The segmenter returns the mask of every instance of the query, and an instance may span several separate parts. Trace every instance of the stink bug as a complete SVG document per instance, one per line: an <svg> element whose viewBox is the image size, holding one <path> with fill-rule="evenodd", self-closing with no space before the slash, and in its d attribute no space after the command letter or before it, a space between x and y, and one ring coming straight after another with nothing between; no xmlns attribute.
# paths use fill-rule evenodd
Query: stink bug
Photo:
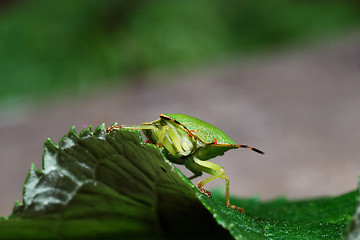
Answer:
<svg viewBox="0 0 360 240"><path fill-rule="evenodd" d="M247 148L261 154L265 154L261 151L247 145L238 145L221 130L208 123L193 117L183 114L173 113L175 114L161 114L158 120L150 122L146 122L140 125L132 126L112 126L107 129L108 132L113 129L133 129L142 130L144 134L148 139L147 141L155 144L160 147L164 147L164 153L167 159L175 163L184 165L195 174L189 180L201 175L203 171L211 175L211 176L201 181L197 184L198 189L209 197L211 197L211 193L203 188L204 185L213 180L219 178L224 179L226 183L226 189L225 202L227 206L240 211L244 213L243 208L230 204L229 195L229 179L225 173L224 168L214 163L206 161L217 156L222 155L227 151L231 149L243 148Z"/></svg>

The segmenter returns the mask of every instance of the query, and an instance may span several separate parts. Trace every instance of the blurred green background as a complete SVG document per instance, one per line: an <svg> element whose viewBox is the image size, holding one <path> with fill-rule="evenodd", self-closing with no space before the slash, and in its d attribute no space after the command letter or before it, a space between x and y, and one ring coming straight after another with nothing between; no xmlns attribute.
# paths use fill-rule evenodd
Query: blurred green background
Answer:
<svg viewBox="0 0 360 240"><path fill-rule="evenodd" d="M121 0L79 0L75 1L51 0L9 0L0 2L0 102L8 102L37 97L48 97L57 94L86 91L127 79L133 79L144 77L156 71L165 71L220 62L233 57L246 56L297 43L303 43L336 35L360 25L360 14L358 2L347 0L264 0L260 1L246 0L216 0L180 1L164 0L160 1L144 0L125 1Z"/></svg>

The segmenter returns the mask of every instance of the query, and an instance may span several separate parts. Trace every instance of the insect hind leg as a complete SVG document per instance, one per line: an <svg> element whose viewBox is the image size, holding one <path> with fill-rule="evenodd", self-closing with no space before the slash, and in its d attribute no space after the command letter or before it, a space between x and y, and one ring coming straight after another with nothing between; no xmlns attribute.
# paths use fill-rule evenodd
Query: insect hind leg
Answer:
<svg viewBox="0 0 360 240"><path fill-rule="evenodd" d="M244 212L243 208L230 204L229 193L229 179L225 172L224 168L214 163L206 161L202 161L198 159L194 158L194 163L198 165L197 168L202 171L209 173L211 176L201 181L197 184L198 189L202 192L211 197L211 193L203 188L206 184L218 178L223 179L225 180L226 186L225 201L226 205L241 212L241 213L245 213Z"/></svg>

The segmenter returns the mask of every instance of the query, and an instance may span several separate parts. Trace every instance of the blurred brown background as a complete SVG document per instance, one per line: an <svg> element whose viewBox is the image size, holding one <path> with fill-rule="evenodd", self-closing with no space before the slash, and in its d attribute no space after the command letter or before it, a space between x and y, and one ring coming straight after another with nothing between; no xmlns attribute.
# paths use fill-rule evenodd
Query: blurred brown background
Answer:
<svg viewBox="0 0 360 240"><path fill-rule="evenodd" d="M338 194L355 189L360 168L357 145L360 138L360 12L355 1L265 1L260 5L247 1L240 3L236 1L200 1L194 5L187 1L175 4L171 1L133 1L108 1L93 1L64 2L8 1L0 4L0 129L0 216L9 215L16 200L21 200L23 184L32 161L40 169L44 141L49 137L56 143L74 124L79 131L89 124L95 127L104 122L108 125L116 121L122 124L136 124L157 119L160 113L177 112L197 117L220 128L239 144L249 144L266 152L264 156L245 150L235 150L213 160L224 167L230 179L231 194L245 197L259 194L265 200L282 194L292 198L313 197ZM224 185L220 179L210 186ZM186 175L191 174L182 167Z"/></svg>

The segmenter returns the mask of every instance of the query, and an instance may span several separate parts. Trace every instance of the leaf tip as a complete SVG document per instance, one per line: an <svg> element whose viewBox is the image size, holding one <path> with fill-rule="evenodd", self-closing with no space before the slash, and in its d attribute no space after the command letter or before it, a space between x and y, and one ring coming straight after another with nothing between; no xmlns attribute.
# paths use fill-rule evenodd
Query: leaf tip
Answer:
<svg viewBox="0 0 360 240"><path fill-rule="evenodd" d="M90 124L89 126L82 130L79 134L80 138L84 138L82 139L90 137L93 135L92 127Z"/></svg>
<svg viewBox="0 0 360 240"><path fill-rule="evenodd" d="M105 123L103 123L95 129L93 135L99 137L100 137L106 134L106 130Z"/></svg>

